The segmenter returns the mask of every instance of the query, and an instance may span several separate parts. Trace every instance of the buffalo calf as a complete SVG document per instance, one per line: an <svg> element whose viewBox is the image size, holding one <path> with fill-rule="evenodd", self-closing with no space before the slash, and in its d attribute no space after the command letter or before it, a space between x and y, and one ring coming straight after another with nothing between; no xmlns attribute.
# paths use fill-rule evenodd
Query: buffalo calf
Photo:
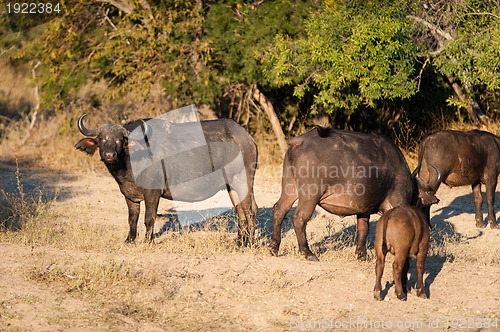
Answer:
<svg viewBox="0 0 500 332"><path fill-rule="evenodd" d="M393 272L396 294L398 299L406 301L408 285L409 255L416 255L416 265L417 279L416 286L417 296L427 298L425 291L423 280L424 266L428 250L429 236L429 227L428 222L421 211L414 207L408 207L397 207L385 213L377 223L375 239L376 263L375 271L376 273L376 281L374 289L374 297L378 300L382 300L381 289L381 279L383 274L385 259L387 252L391 252L395 256L393 264Z"/></svg>

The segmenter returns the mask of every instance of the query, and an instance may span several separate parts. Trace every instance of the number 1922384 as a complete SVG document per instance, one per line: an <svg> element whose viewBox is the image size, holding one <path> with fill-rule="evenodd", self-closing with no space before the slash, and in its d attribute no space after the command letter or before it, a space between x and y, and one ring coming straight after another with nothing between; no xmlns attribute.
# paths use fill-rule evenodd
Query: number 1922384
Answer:
<svg viewBox="0 0 500 332"><path fill-rule="evenodd" d="M8 14L52 14L61 12L61 7L60 3L42 2L34 3L36 2L7 2L5 5Z"/></svg>
<svg viewBox="0 0 500 332"><path fill-rule="evenodd" d="M499 324L498 323L498 318L491 319L489 318L467 318L469 319L463 318L455 318L451 319L445 319L445 328L459 329L463 328L472 329L479 329L498 328Z"/></svg>

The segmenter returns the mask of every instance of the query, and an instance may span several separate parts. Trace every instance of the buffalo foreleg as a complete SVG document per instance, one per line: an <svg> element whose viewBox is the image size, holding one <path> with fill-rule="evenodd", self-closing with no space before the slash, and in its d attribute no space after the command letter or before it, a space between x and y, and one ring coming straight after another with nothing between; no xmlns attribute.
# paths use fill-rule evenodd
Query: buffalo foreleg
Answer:
<svg viewBox="0 0 500 332"><path fill-rule="evenodd" d="M496 221L495 210L494 212L495 198L495 191L497 183L497 178L496 174L492 176L487 179L486 184L486 198L488 209L488 217L489 223L491 228L497 228L499 227Z"/></svg>
<svg viewBox="0 0 500 332"><path fill-rule="evenodd" d="M485 227L483 219L482 209L483 199L481 192L481 183L477 183L477 184L472 185L472 188L475 206L476 211L475 216L476 227L480 228L484 228Z"/></svg>
<svg viewBox="0 0 500 332"><path fill-rule="evenodd" d="M355 254L356 252L358 260L365 260L367 255L366 250L366 239L368 234L369 228L369 215L357 215L357 229L358 239Z"/></svg>
<svg viewBox="0 0 500 332"><path fill-rule="evenodd" d="M126 240L127 243L131 243L135 241L137 234L137 225L140 212L140 203L138 202L134 202L130 200L126 198L125 197L128 208L128 212L129 232L128 236Z"/></svg>
<svg viewBox="0 0 500 332"><path fill-rule="evenodd" d="M160 192L157 190L146 190L144 195L145 201L145 223L146 229L145 240L148 242L152 242L154 235L154 226L159 204L160 196Z"/></svg>

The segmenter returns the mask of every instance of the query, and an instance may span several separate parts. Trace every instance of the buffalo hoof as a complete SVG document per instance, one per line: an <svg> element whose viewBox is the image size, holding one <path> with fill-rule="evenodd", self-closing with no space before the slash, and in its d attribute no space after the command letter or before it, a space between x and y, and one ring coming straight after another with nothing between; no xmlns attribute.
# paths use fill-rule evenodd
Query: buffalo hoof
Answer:
<svg viewBox="0 0 500 332"><path fill-rule="evenodd" d="M500 225L499 224L495 222L495 223L490 222L490 228L493 229L500 229Z"/></svg>
<svg viewBox="0 0 500 332"><path fill-rule="evenodd" d="M425 290L426 289L416 289L416 295L421 298L426 299L428 298L426 293Z"/></svg>
<svg viewBox="0 0 500 332"><path fill-rule="evenodd" d="M270 252L273 256L278 256L279 246L279 245L275 240L271 240L268 246L268 248Z"/></svg>
<svg viewBox="0 0 500 332"><path fill-rule="evenodd" d="M125 239L125 244L135 244L135 239L131 239L130 237L127 237L126 241Z"/></svg>
<svg viewBox="0 0 500 332"><path fill-rule="evenodd" d="M312 254L308 256L306 256L306 259L309 261L319 261L319 260L316 255Z"/></svg>
<svg viewBox="0 0 500 332"><path fill-rule="evenodd" d="M396 293L398 299L404 301L408 300L407 299L407 294L403 292L401 293Z"/></svg>
<svg viewBox="0 0 500 332"><path fill-rule="evenodd" d="M483 221L477 221L476 219L476 227L479 228L485 228L486 226Z"/></svg>
<svg viewBox="0 0 500 332"><path fill-rule="evenodd" d="M382 291L374 291L374 299L380 301L384 300L383 299L381 292Z"/></svg>
<svg viewBox="0 0 500 332"><path fill-rule="evenodd" d="M276 256L278 256L278 250L274 248L269 247L268 249L271 255Z"/></svg>
<svg viewBox="0 0 500 332"><path fill-rule="evenodd" d="M367 259L367 255L366 251L362 251L356 250L357 259L360 261L366 261Z"/></svg>

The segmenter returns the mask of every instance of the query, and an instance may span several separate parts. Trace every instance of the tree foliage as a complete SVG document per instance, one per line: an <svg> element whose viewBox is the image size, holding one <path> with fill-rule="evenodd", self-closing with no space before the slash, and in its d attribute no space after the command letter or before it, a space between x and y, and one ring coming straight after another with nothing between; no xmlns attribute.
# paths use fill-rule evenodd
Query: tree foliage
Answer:
<svg viewBox="0 0 500 332"><path fill-rule="evenodd" d="M377 4L360 2L327 1L320 12L311 14L307 21L306 28L307 36L297 39L293 39L285 35L278 35L267 51L263 53L262 58L266 66L266 74L270 81L278 86L288 84L296 85L294 94L300 98L311 91L316 93L315 98L316 103L324 105L330 113L337 108L349 113L362 105L374 106L377 100L409 97L414 93L416 86L414 62L416 58L416 49L408 37L408 26L398 6L388 6L382 3Z"/></svg>
<svg viewBox="0 0 500 332"><path fill-rule="evenodd" d="M206 70L205 59L211 52L211 46L202 40L203 22L202 9L190 1L164 1L155 6L139 7L129 14L123 12L115 6L99 1L80 1L67 7L63 16L50 22L41 38L20 51L15 57L30 59L37 59L42 62L44 82L43 89L48 104L55 97L59 99L61 108L68 98L73 98L77 95L79 88L89 80L106 80L108 97L114 98L132 95L139 101L145 99L154 84L161 83L165 89L165 94L171 97L172 102L181 103L188 103L194 99L199 102L208 102L219 91L210 84L211 72Z"/></svg>
<svg viewBox="0 0 500 332"><path fill-rule="evenodd" d="M227 110L224 115L233 117L249 127L262 112L268 115L277 113L272 126L281 126L285 132L296 133L311 119L317 110L324 110L339 123L350 123L347 127L367 131L381 127L377 122L398 123L405 111L409 119L429 119L428 113L439 112L445 117L456 116L456 105L466 107L470 115L481 114L481 107L493 115L500 106L498 92L500 88L500 11L497 0L408 1L370 0L326 0L322 1L176 0L159 1L149 0L70 0L64 2L63 12L50 22L27 31L10 32L4 15L0 14L0 37L1 57L30 64L41 62L37 72L42 100L41 109L63 109L79 100L84 86L90 82L101 82L105 87L105 95L92 98L92 106L99 106L105 97L116 101L128 99L138 104L146 104L158 87L166 109L193 103L206 103ZM449 98L454 91L459 98Z"/></svg>
<svg viewBox="0 0 500 332"><path fill-rule="evenodd" d="M325 106L328 112L339 110L347 114L364 107L377 108L376 102L410 98L419 92L424 67L429 63L441 74L450 79L457 91L463 87L471 98L474 94L474 86L498 91L499 85L500 48L498 3L492 1L458 0L449 2L437 1L368 1L332 0L324 2L320 11L313 13L307 18L306 29L307 37L293 38L284 34L277 35L274 41L261 56L265 65L265 73L274 86L293 85L295 95L300 98L313 93L316 103ZM472 103L470 99L462 99L463 104ZM437 82L423 82L423 84L434 84Z"/></svg>

